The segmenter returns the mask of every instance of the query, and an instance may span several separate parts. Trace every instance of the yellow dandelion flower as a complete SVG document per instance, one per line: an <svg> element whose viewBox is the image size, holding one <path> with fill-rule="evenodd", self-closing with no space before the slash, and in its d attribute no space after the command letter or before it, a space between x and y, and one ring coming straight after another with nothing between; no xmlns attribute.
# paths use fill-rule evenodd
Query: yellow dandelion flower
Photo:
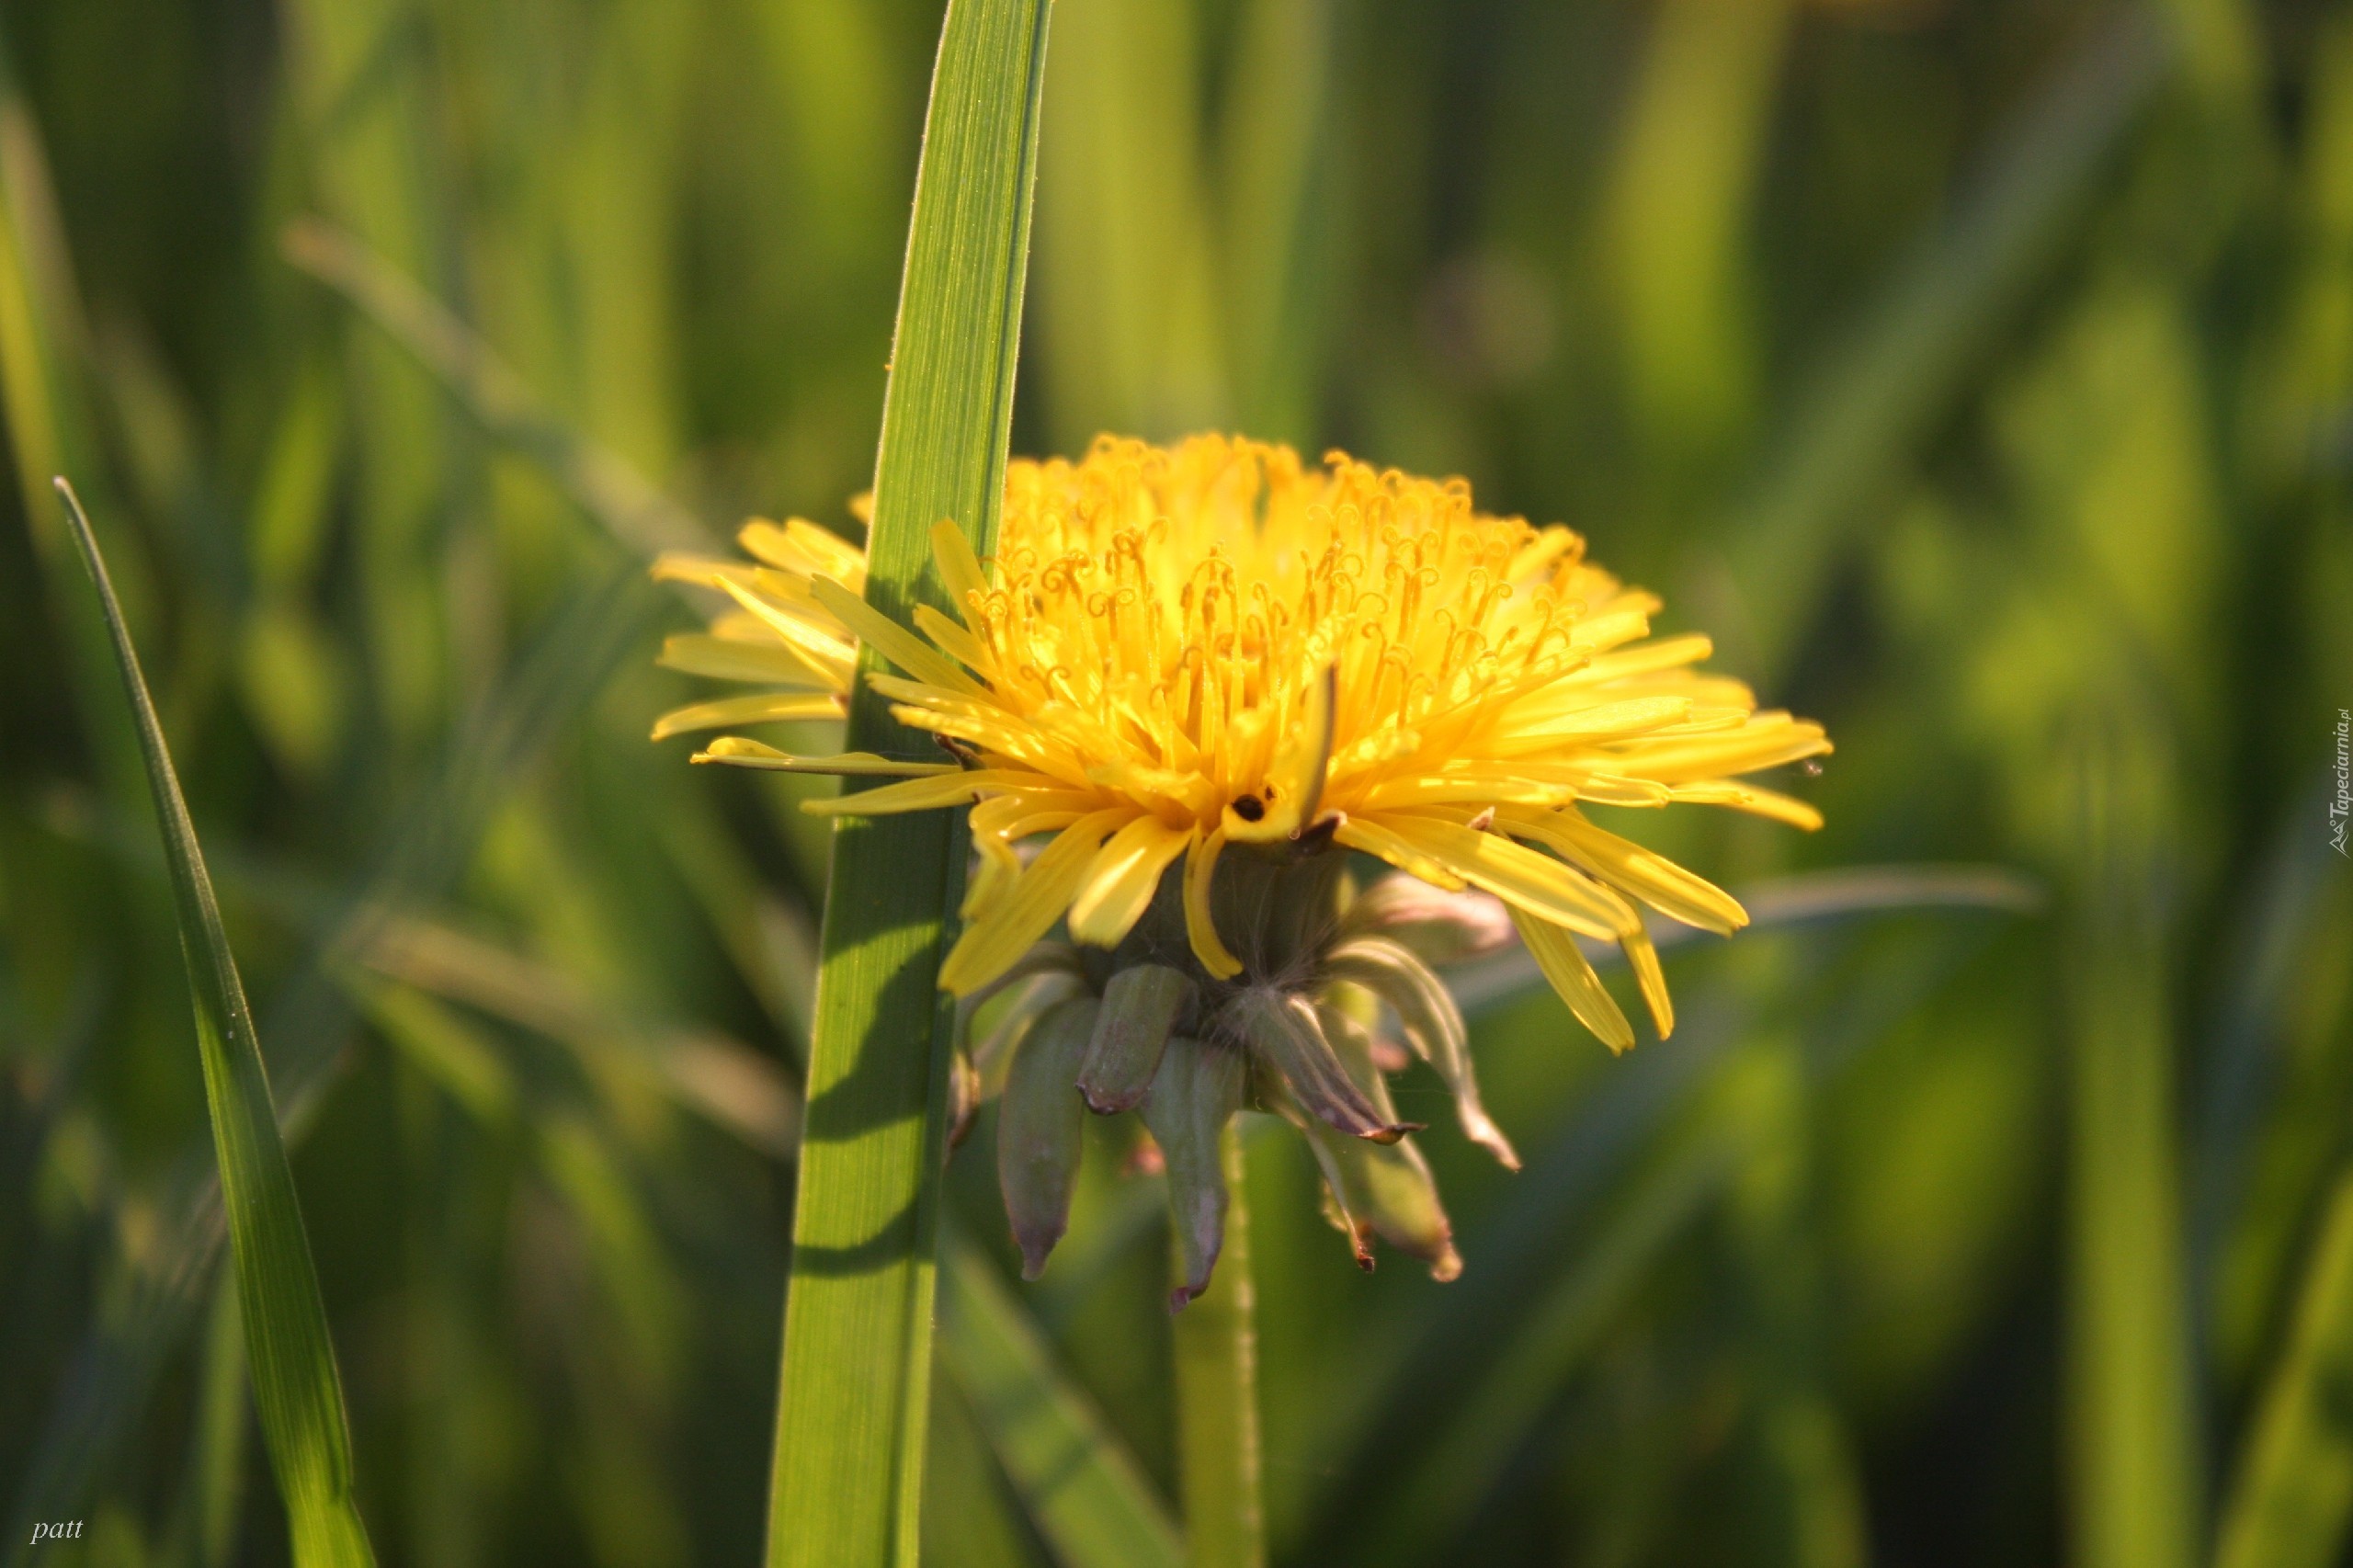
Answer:
<svg viewBox="0 0 2353 1568"><path fill-rule="evenodd" d="M1313 469L1286 448L1207 435L1165 449L1105 437L1080 462L1012 463L993 573L949 521L934 528L935 558L957 614L918 608L913 632L866 607L859 552L808 522L753 523L740 536L752 562L666 558L656 571L722 590L733 607L704 634L671 640L666 663L767 689L670 713L655 734L843 714L860 640L898 670L872 678L903 724L938 735L950 761L854 754L802 758L739 736L714 741L696 760L895 780L809 810L874 814L968 805L979 863L940 983L975 1007L999 989L1018 988L957 1067L958 1126L983 1096L1002 1096L995 1145L1008 1217L1033 1277L1066 1225L1085 1113L1138 1113L1164 1163L1184 1265L1176 1305L1206 1288L1223 1234L1222 1128L1246 1104L1283 1116L1305 1136L1326 1185L1327 1209L1367 1268L1377 1236L1450 1279L1461 1267L1432 1178L1384 1080L1418 1056L1446 1083L1462 1131L1510 1167L1518 1157L1479 1097L1463 1017L1437 970L1519 940L1577 1017L1615 1050L1635 1038L1578 940L1619 945L1662 1036L1674 1016L1640 906L1723 934L1746 923L1740 904L1707 881L1590 821L1586 805L1721 804L1813 828L1813 808L1743 778L1830 750L1820 726L1757 708L1746 687L1700 672L1704 636L1649 637L1657 601L1589 563L1575 533L1475 511L1467 485L1377 470L1336 453ZM1382 859L1396 870L1359 892L1336 846Z"/></svg>
<svg viewBox="0 0 2353 1568"><path fill-rule="evenodd" d="M876 814L969 804L980 866L940 983L961 996L997 982L1060 923L1078 945L1116 949L1139 926L1168 873L1193 960L1217 982L1245 976L1254 937L1222 926L1215 889L1222 857L1291 857L1335 845L1364 852L1443 891L1480 890L1502 901L1532 955L1580 1019L1616 1049L1633 1037L1574 938L1621 944L1661 1034L1673 1017L1638 906L1720 933L1746 923L1740 903L1707 881L1590 821L1583 807L1712 803L1813 828L1813 808L1742 777L1829 752L1821 726L1758 707L1745 685L1696 669L1711 650L1704 635L1649 636L1659 601L1592 564L1577 533L1477 511L1466 482L1419 478L1333 454L1313 468L1283 446L1202 435L1166 448L1105 437L1080 460L1011 463L994 572L948 521L934 529L935 557L958 614L917 610L918 636L864 605L862 554L814 524L753 522L740 535L750 562L667 557L656 572L717 587L737 607L703 634L671 639L665 663L767 689L667 714L655 734L841 714L861 638L900 672L872 677L902 723L939 735L957 760L793 756L740 736L716 740L696 760L899 778L810 809Z"/></svg>

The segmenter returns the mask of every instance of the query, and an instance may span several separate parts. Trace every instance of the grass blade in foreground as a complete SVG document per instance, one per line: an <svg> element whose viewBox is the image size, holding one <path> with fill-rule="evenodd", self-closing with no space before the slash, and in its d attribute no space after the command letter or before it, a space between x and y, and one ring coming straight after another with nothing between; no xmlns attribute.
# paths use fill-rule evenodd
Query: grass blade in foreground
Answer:
<svg viewBox="0 0 2353 1568"><path fill-rule="evenodd" d="M949 1019L936 985L943 922L961 892L964 838L961 819L931 813L842 824L834 841L787 1305L767 1552L770 1564L840 1568L915 1561L927 1411ZM930 526L953 517L983 555L990 551L1002 492L1020 321L1048 0L950 0L926 124L879 455L867 597L881 612L905 624L920 594L940 597L928 568ZM853 699L847 744L881 752L928 750L861 681Z"/></svg>
<svg viewBox="0 0 2353 1568"><path fill-rule="evenodd" d="M69 485L59 480L76 542L98 592L131 708L165 843L195 1009L199 1045L245 1329L256 1406L285 1503L296 1568L373 1563L372 1553L356 1506L352 1460L339 1378L290 1166L279 1135L255 1030L210 881L154 709L89 526Z"/></svg>

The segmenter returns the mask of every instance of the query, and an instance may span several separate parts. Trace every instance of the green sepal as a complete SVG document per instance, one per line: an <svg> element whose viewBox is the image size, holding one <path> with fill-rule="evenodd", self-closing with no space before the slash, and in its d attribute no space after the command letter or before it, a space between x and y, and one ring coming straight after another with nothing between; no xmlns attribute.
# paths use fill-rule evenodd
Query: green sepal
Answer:
<svg viewBox="0 0 2353 1568"><path fill-rule="evenodd" d="M1229 1196L1224 1177L1221 1139L1227 1121L1240 1106L1248 1066L1237 1050L1181 1038L1169 1040L1155 1075L1141 1103L1142 1118L1161 1149L1165 1169L1171 1221L1183 1259L1185 1278L1171 1291L1171 1310L1180 1309L1207 1290L1222 1242Z"/></svg>
<svg viewBox="0 0 2353 1568"><path fill-rule="evenodd" d="M1384 1145L1341 1135L1261 1079L1261 1090L1274 1108L1302 1130L1324 1176L1331 1205L1361 1267L1371 1269L1373 1235L1428 1263L1433 1278L1444 1282L1459 1276L1461 1265L1451 1240L1451 1228L1423 1156L1409 1139ZM1329 1006L1320 1010L1322 1024L1336 1055L1367 1096L1385 1114L1393 1116L1387 1090L1371 1061L1370 1034L1358 1021Z"/></svg>
<svg viewBox="0 0 2353 1568"><path fill-rule="evenodd" d="M1521 1162L1507 1139L1484 1110L1478 1090L1465 1021L1444 982L1400 939L1388 936L1364 936L1344 941L1326 952L1324 966L1327 975L1370 991L1393 1012L1409 1046L1436 1070L1453 1097L1464 1134L1489 1151L1506 1169L1519 1170Z"/></svg>
<svg viewBox="0 0 2353 1568"><path fill-rule="evenodd" d="M1334 1052L1313 1008L1304 998L1273 986L1253 986L1236 993L1222 1011L1222 1023L1248 1043L1255 1056L1281 1077L1292 1097L1310 1113L1343 1134L1382 1143L1393 1143L1412 1128L1383 1113L1351 1077Z"/></svg>
<svg viewBox="0 0 2353 1568"><path fill-rule="evenodd" d="M1078 1065L1090 1037L1100 1004L1090 996L1062 1001L1040 1017L1015 1052L997 1122L998 1171L1008 1219L1024 1260L1023 1277L1035 1279L1066 1228L1070 1203L1083 1147L1085 1108L1075 1087Z"/></svg>
<svg viewBox="0 0 2353 1568"><path fill-rule="evenodd" d="M1089 994L1083 978L1075 973L1053 971L1032 974L1021 993L1002 1006L1002 1009L969 1051L977 1078L977 1093L982 1104L1003 1094L1011 1067L1021 1044L1046 1013L1063 1002Z"/></svg>
<svg viewBox="0 0 2353 1568"><path fill-rule="evenodd" d="M1135 1108L1151 1086L1172 1033L1183 1026L1199 993L1195 983L1181 971L1160 964L1138 964L1115 971L1104 987L1102 1005L1080 1074L1079 1089L1089 1108L1099 1114L1113 1114Z"/></svg>

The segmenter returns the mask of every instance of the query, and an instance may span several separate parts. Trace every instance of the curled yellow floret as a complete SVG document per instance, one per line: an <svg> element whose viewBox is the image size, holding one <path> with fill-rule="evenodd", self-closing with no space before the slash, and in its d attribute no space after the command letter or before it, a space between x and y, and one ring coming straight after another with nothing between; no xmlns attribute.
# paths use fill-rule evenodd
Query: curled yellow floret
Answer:
<svg viewBox="0 0 2353 1568"><path fill-rule="evenodd" d="M913 632L865 606L860 553L815 525L753 523L741 539L755 562L665 559L656 571L722 589L735 607L703 636L673 639L665 657L679 668L778 687L774 694L704 704L665 717L657 734L769 718L807 719L846 698L858 641L871 642L901 673L872 677L900 722L951 742L958 762L843 758L843 770L905 777L810 809L870 814L969 804L981 863L940 983L961 995L988 984L1062 921L1077 942L1111 947L1128 934L1176 863L1193 955L1220 980L1245 968L1215 925L1210 891L1219 856L1348 846L1445 889L1480 888L1510 904L1539 962L1579 1015L1614 1045L1632 1039L1571 935L1622 944L1661 1029L1672 1017L1636 905L1722 933L1746 921L1737 902L1692 872L1589 821L1581 805L1719 804L1813 828L1813 808L1740 778L1830 751L1820 726L1757 707L1745 685L1695 669L1711 651L1705 636L1649 637L1659 601L1591 564L1577 533L1476 511L1468 484L1377 469L1336 452L1313 467L1281 446L1203 435L1165 449L1106 436L1079 461L1012 462L995 561L983 563L951 523L934 529L936 557L957 615L921 609ZM728 739L698 760L823 768L752 742ZM1053 835L1026 863L1016 845Z"/></svg>

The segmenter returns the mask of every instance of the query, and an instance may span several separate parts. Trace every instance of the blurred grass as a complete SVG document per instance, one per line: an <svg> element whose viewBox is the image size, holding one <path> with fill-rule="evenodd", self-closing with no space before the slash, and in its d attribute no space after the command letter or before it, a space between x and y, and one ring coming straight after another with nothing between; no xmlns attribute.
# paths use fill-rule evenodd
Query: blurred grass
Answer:
<svg viewBox="0 0 2353 1568"><path fill-rule="evenodd" d="M1674 1040L1610 1064L1541 997L1497 1000L1476 1026L1489 1102L1530 1161L1511 1178L1431 1141L1469 1270L1453 1285L1352 1268L1280 1139L1251 1143L1269 1543L1276 1561L1975 1563L2342 1561L2345 1443L2332 1406L2353 1065L2353 887L2325 838L2332 724L2353 695L2353 16L2337 3L1751 5L1060 0L1045 89L1034 297L1012 444L1065 451L1104 426L1166 435L1210 419L1470 478L1495 505L1573 523L1776 701L1830 723L1822 836L1671 813L1628 828L1741 889L1836 866L2003 865L2051 891L2049 917L1861 910L1670 952L1686 1019ZM0 407L18 482L1 538L0 1056L0 1483L15 1517L85 1517L85 1562L279 1562L284 1526L257 1482L167 892L104 640L44 504L51 472L84 479L260 1017L349 1406L361 1506L387 1562L742 1562L759 1542L786 1219L824 858L786 785L689 773L644 727L680 690L648 661L676 605L638 576L646 542L756 512L827 521L870 479L938 0L697 0L665 7L88 2L0 17ZM937 1383L926 1556L944 1564L1062 1562L1170 1514L1177 1485L1156 1189L1105 1145L1049 1278L971 1277L1023 1306L987 1400L961 1370ZM2087 712L2132 726L2110 775L2145 820L2097 846L2076 824L2073 735ZM957 1268L1006 1265L983 1150L949 1165ZM1111 1479L1056 1483L1079 1411Z"/></svg>

